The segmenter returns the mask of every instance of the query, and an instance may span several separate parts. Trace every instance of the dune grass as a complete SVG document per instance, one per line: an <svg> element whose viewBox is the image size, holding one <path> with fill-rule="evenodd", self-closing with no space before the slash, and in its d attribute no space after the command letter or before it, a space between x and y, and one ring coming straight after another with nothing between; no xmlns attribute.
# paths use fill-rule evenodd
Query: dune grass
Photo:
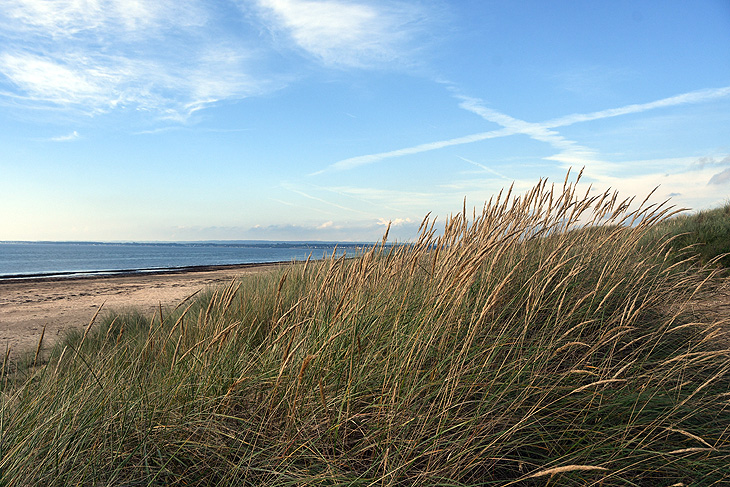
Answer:
<svg viewBox="0 0 730 487"><path fill-rule="evenodd" d="M434 220L425 218L418 241L405 246L375 246L362 256L294 265L277 272L253 276L190 298L174 310L160 309L153 317L131 314L108 315L86 332L69 337L23 382L4 381L0 419L0 485L541 485L643 486L720 485L730 479L730 350L725 349L727 322L710 322L690 305L720 286L716 270L690 260L678 265L665 239L644 239L672 211L650 206L633 210L614 194L580 196L567 180L556 188L543 181L525 195L502 194L485 205L481 214L462 212L447 219L439 233Z"/></svg>
<svg viewBox="0 0 730 487"><path fill-rule="evenodd" d="M674 238L670 245L677 251L684 249L684 253L694 253L698 254L702 262L721 267L730 268L730 202L720 207L691 214L681 214L665 221L656 227L656 233L672 235Z"/></svg>

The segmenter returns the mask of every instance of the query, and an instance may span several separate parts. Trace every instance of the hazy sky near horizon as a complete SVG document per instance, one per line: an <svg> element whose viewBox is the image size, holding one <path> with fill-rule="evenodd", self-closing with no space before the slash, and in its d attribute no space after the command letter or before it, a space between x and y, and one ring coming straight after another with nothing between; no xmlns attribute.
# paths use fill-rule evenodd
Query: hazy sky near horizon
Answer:
<svg viewBox="0 0 730 487"><path fill-rule="evenodd" d="M478 207L512 181L520 192L544 178L561 183L568 169L585 167L584 180L600 192L611 186L625 196L644 196L657 185L656 201L671 197L674 205L699 209L717 206L730 198L730 4L727 0L655 1L301 0L2 0L0 18L0 240L162 240L255 239L290 240L376 240L391 220L393 236L410 239L427 212L443 218L467 205Z"/></svg>

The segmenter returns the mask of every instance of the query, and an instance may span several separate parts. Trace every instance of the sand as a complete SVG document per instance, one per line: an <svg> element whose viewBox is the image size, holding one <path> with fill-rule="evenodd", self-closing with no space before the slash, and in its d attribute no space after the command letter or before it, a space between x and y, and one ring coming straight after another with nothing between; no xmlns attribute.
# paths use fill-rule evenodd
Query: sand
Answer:
<svg viewBox="0 0 730 487"><path fill-rule="evenodd" d="M100 316L109 311L135 308L151 315L158 306L173 307L194 293L207 287L226 284L238 276L272 270L277 264L246 264L248 265L199 268L170 273L131 274L74 278L50 279L0 280L0 353L4 354L9 346L11 359L17 359L20 354L36 348L44 326L46 327L43 342L44 349L61 339L66 331L73 328L82 329L87 326L99 307L104 304Z"/></svg>

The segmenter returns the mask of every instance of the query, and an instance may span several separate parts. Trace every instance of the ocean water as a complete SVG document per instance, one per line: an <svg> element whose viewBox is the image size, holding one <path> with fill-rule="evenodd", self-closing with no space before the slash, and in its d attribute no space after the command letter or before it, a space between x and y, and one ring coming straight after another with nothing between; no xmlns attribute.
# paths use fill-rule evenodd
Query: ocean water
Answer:
<svg viewBox="0 0 730 487"><path fill-rule="evenodd" d="M294 260L319 259L331 257L336 245L338 257L343 254L354 255L367 244L304 242L187 243L107 243L85 242L0 242L0 279L6 278L69 276L123 272L140 272L198 266L275 262L285 262Z"/></svg>

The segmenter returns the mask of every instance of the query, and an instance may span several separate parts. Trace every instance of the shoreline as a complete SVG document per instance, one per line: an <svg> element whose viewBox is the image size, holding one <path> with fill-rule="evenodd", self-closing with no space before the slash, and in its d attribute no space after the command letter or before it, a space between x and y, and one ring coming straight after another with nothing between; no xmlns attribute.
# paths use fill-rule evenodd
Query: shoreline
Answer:
<svg viewBox="0 0 730 487"><path fill-rule="evenodd" d="M276 261L272 262L264 262L233 264L199 265L174 267L131 269L105 270L83 271L65 271L44 273L12 274L0 275L0 284L22 282L50 282L86 279L101 279L128 276L147 276L227 270L247 269L252 268L278 266L305 261Z"/></svg>
<svg viewBox="0 0 730 487"><path fill-rule="evenodd" d="M225 284L241 276L267 272L292 262L292 261L213 266L199 266L129 273L56 277L34 277L15 279L0 279L0 354L9 349L10 360L16 360L25 353L34 351L43 334L43 349L47 349L62 338L68 330L85 328L99 308L103 305L100 317L112 310L121 311L132 309L151 314L160 307L173 307L196 292L206 288Z"/></svg>

